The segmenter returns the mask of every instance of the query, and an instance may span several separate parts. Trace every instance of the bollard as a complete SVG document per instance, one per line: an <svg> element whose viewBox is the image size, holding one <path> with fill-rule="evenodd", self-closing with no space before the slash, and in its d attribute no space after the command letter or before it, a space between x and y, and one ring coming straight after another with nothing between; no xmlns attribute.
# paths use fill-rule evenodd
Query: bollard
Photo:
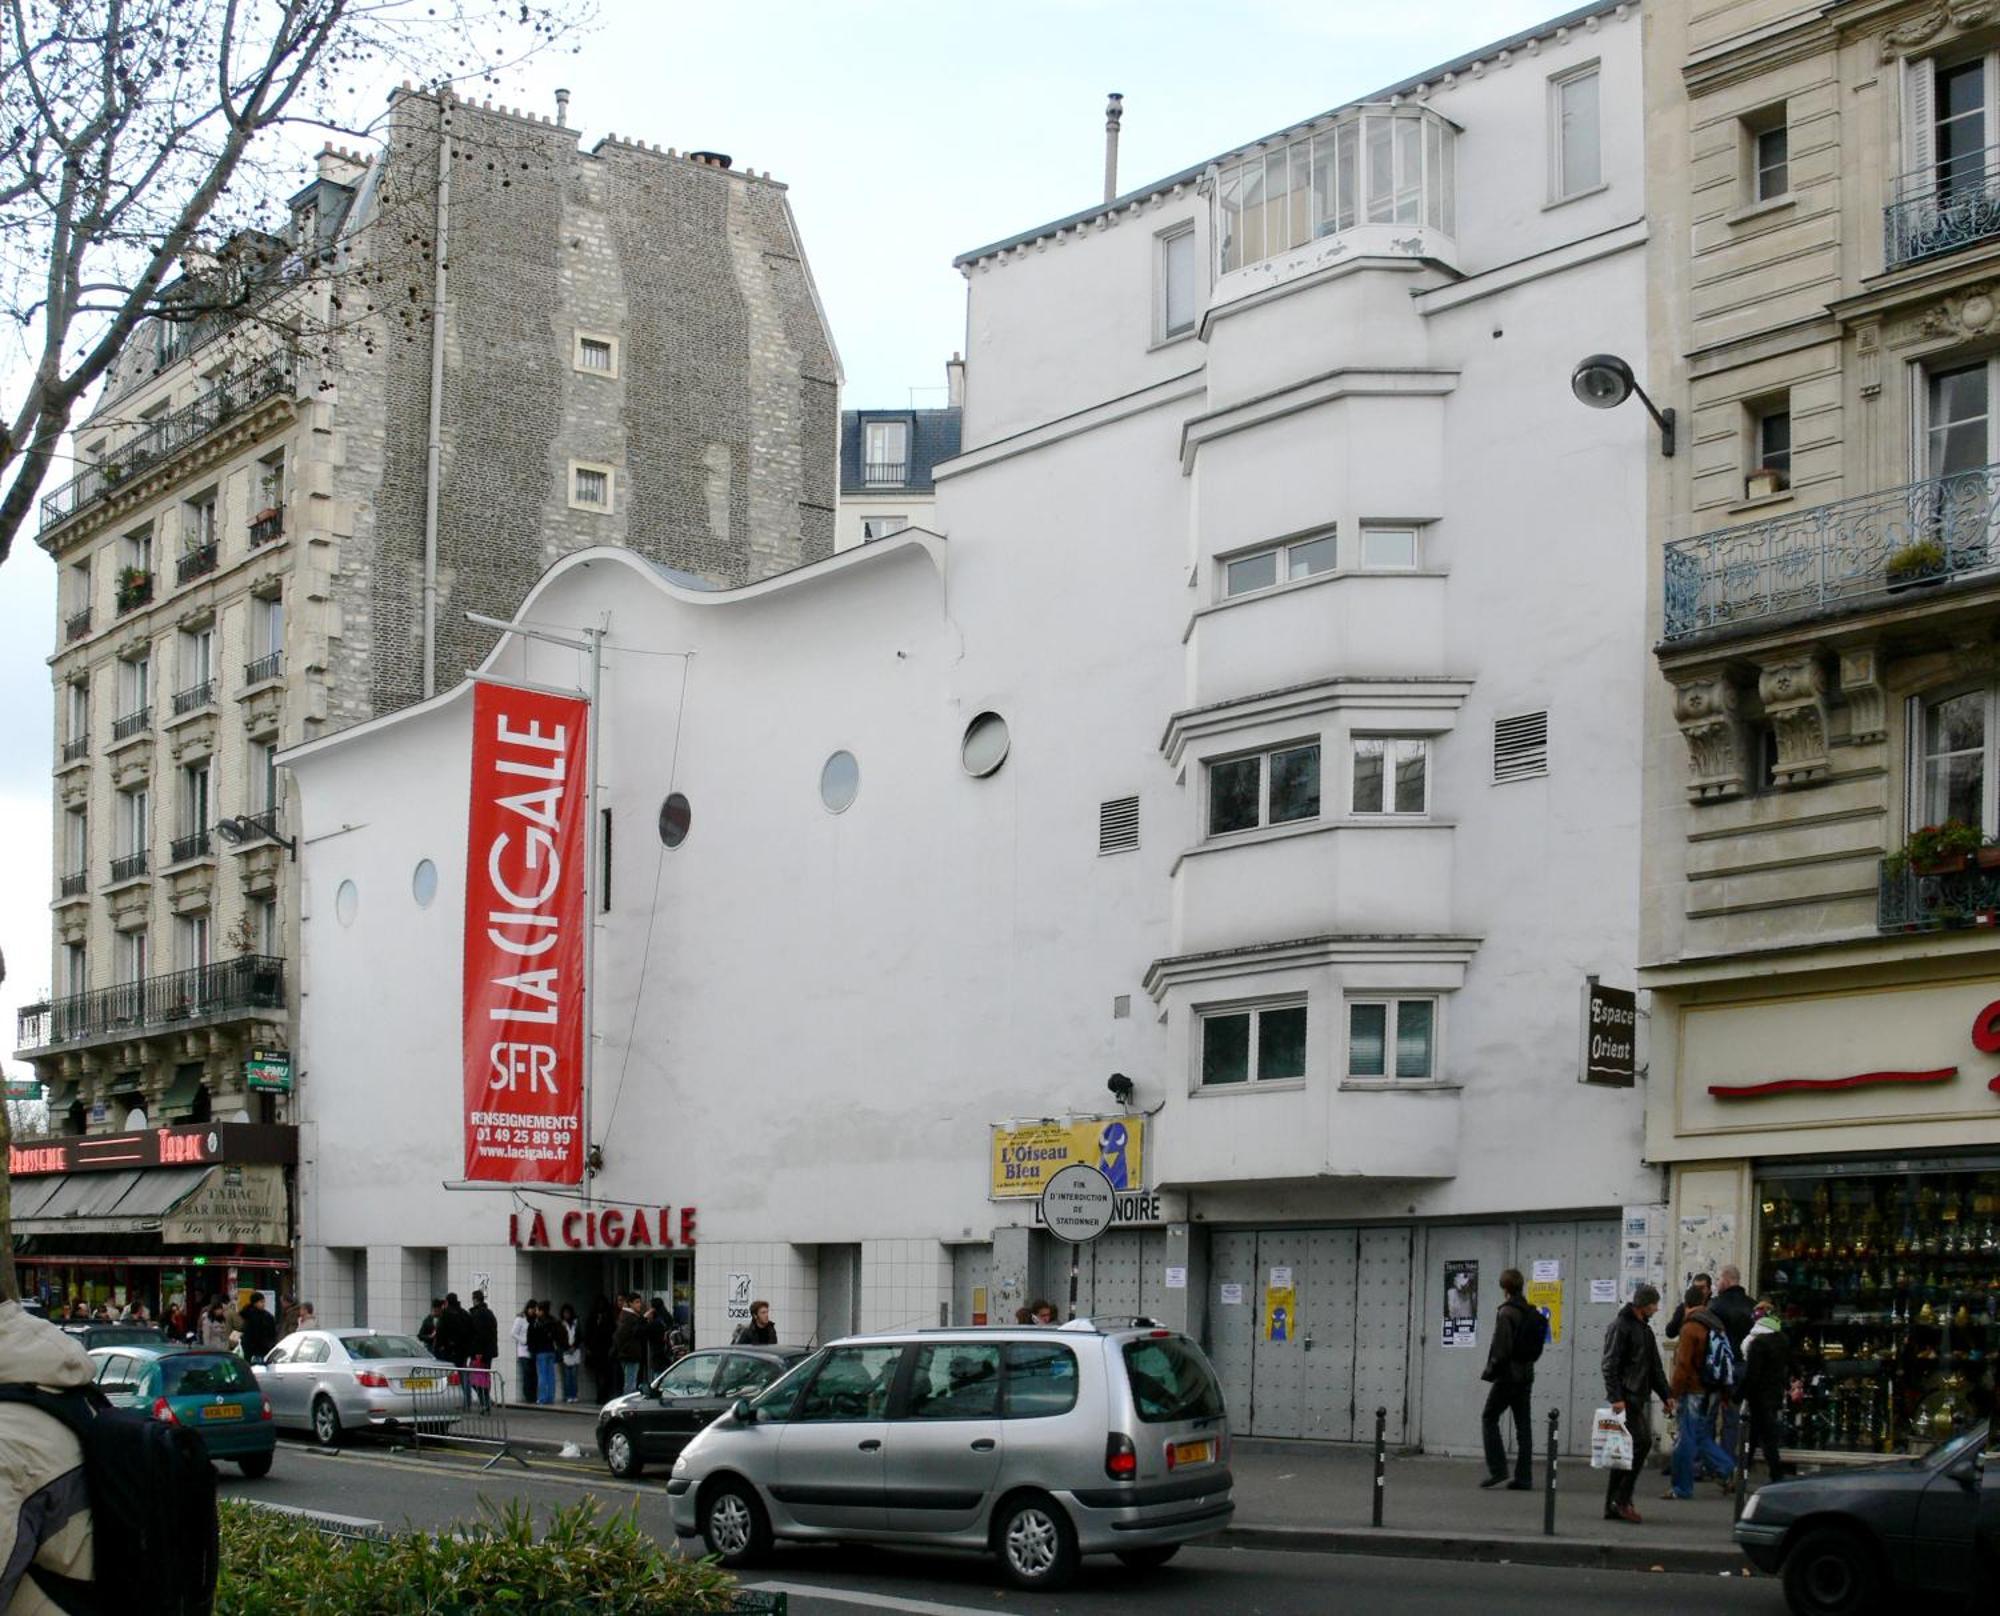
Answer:
<svg viewBox="0 0 2000 1616"><path fill-rule="evenodd" d="M1551 1407L1548 1414L1547 1463L1543 1532L1545 1536L1554 1536L1556 1532L1556 1509L1558 1482L1559 1409Z"/></svg>
<svg viewBox="0 0 2000 1616"><path fill-rule="evenodd" d="M1747 1408L1739 1402L1737 1406L1738 1418L1738 1435L1734 1455L1735 1467L1733 1473L1733 1519L1741 1519L1748 1490L1749 1455L1752 1447L1752 1428Z"/></svg>
<svg viewBox="0 0 2000 1616"><path fill-rule="evenodd" d="M1378 1528L1383 1526L1386 1470L1386 1407L1379 1407L1376 1411L1374 1483L1372 1525Z"/></svg>

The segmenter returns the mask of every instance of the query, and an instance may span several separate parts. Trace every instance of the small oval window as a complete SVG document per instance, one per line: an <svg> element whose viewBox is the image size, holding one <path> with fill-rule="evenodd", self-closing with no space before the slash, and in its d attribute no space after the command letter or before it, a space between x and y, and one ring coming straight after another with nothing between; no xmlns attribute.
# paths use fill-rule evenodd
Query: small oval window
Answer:
<svg viewBox="0 0 2000 1616"><path fill-rule="evenodd" d="M1010 734L1005 720L996 712L987 711L977 715L967 727L963 737L961 755L962 764L967 773L975 777L986 777L997 771L1007 758L1010 746Z"/></svg>
<svg viewBox="0 0 2000 1616"><path fill-rule="evenodd" d="M832 812L838 814L850 807L858 795L859 781L858 763L853 754L844 749L833 753L825 762L820 779L820 792L824 805Z"/></svg>
<svg viewBox="0 0 2000 1616"><path fill-rule="evenodd" d="M344 927L351 926L358 910L358 889L353 879L342 880L337 888L335 899L335 912L338 922Z"/></svg>
<svg viewBox="0 0 2000 1616"><path fill-rule="evenodd" d="M412 878L412 895L419 908L428 908L436 896L438 884L438 872L435 863L428 859L421 859L415 867Z"/></svg>
<svg viewBox="0 0 2000 1616"><path fill-rule="evenodd" d="M688 798L682 793L676 792L669 795L662 804L659 816L659 835L664 845L669 849L677 848L685 839L691 826L691 806Z"/></svg>

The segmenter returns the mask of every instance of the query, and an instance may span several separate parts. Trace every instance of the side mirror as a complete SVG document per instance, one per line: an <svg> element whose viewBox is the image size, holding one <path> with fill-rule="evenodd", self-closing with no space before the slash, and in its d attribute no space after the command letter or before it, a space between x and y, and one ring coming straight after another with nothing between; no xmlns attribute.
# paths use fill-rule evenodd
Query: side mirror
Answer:
<svg viewBox="0 0 2000 1616"><path fill-rule="evenodd" d="M748 1398L739 1397L731 1406L731 1415L738 1423L747 1425L756 1422L757 1415Z"/></svg>
<svg viewBox="0 0 2000 1616"><path fill-rule="evenodd" d="M266 1360L264 1355L259 1354L251 1357L250 1364L253 1369L266 1366Z"/></svg>

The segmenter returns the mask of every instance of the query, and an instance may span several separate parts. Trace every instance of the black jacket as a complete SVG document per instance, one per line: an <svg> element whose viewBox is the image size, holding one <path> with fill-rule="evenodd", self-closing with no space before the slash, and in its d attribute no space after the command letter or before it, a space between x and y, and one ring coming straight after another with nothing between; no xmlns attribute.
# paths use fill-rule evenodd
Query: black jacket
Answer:
<svg viewBox="0 0 2000 1616"><path fill-rule="evenodd" d="M1481 1379L1488 1382L1504 1381L1516 1385L1530 1385L1534 1376L1535 1363L1516 1361L1516 1340L1531 1319L1540 1324L1539 1316L1522 1298L1509 1296L1503 1301L1497 1312L1488 1358Z"/></svg>
<svg viewBox="0 0 2000 1616"><path fill-rule="evenodd" d="M1735 1285L1717 1291L1708 1304L1708 1308L1722 1324L1733 1348L1740 1358L1744 1341L1754 1320L1754 1304L1741 1285Z"/></svg>
<svg viewBox="0 0 2000 1616"><path fill-rule="evenodd" d="M734 1343L775 1345L778 1341L778 1334L774 1322L768 1320L761 1326L751 1322L741 1325L733 1338Z"/></svg>
<svg viewBox="0 0 2000 1616"><path fill-rule="evenodd" d="M610 1350L614 1360L621 1363L629 1362L638 1363L643 1361L645 1348L644 1321L629 1309L621 1309L614 1328Z"/></svg>
<svg viewBox="0 0 2000 1616"><path fill-rule="evenodd" d="M1759 1333L1744 1354L1743 1394L1747 1400L1774 1412L1783 1406L1793 1373L1793 1349L1788 1334L1782 1330Z"/></svg>
<svg viewBox="0 0 2000 1616"><path fill-rule="evenodd" d="M485 1303L479 1302L466 1312L470 1331L470 1353L483 1357L489 1365L498 1357L498 1330L497 1317Z"/></svg>
<svg viewBox="0 0 2000 1616"><path fill-rule="evenodd" d="M278 1328L276 1318L266 1309L259 1305L243 1309L239 1321L240 1343L244 1356L251 1359L266 1355L278 1340Z"/></svg>
<svg viewBox="0 0 2000 1616"><path fill-rule="evenodd" d="M462 1367L470 1354L472 1329L469 1316L462 1306L449 1305L439 1318L432 1349L436 1356L446 1362Z"/></svg>
<svg viewBox="0 0 2000 1616"><path fill-rule="evenodd" d="M1607 1328L1601 1359L1602 1376L1608 1402L1638 1401L1656 1393L1664 1402L1672 1397L1651 1326L1627 1302Z"/></svg>
<svg viewBox="0 0 2000 1616"><path fill-rule="evenodd" d="M528 1323L526 1346L531 1356L558 1352L562 1345L556 1325L545 1316L539 1314Z"/></svg>

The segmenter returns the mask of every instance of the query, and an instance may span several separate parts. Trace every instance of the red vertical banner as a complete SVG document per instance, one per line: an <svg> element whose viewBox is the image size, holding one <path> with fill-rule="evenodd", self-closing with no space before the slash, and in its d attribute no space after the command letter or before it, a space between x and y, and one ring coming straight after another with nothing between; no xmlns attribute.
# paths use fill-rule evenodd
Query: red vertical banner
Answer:
<svg viewBox="0 0 2000 1616"><path fill-rule="evenodd" d="M482 681L475 684L463 960L463 1063L465 1179L477 1181L574 1185L583 1178L584 990L588 703L585 699Z"/></svg>

